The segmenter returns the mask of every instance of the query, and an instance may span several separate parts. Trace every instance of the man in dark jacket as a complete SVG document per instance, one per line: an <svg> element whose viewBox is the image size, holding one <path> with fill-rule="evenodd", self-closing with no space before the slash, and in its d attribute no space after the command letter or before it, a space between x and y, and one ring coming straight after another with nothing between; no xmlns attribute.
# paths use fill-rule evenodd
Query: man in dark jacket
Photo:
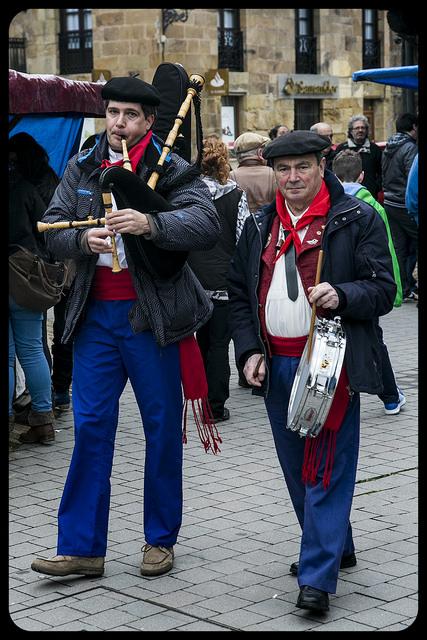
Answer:
<svg viewBox="0 0 427 640"><path fill-rule="evenodd" d="M102 96L106 101L106 129L95 146L71 158L44 218L44 222L84 220L89 214L95 218L106 217L107 227L69 228L48 232L48 246L55 255L76 260L76 274L69 297L63 341L74 335L73 407L75 428L75 446L59 510L58 555L51 559L37 558L31 565L33 570L50 575L65 576L71 574L98 576L103 574L107 540L111 473L120 397L129 378L140 410L146 440L144 486L144 530L146 542L140 571L142 575L155 576L169 571L173 565L173 550L180 528L182 516L182 384L186 394L186 381L192 382L191 399L196 401L200 397L194 385L204 373L196 365L202 362L193 334L210 317L212 305L187 264L178 263L175 272L167 276L153 272L138 248L148 245L164 251L163 260L167 259L169 251L212 248L220 232L220 224L208 190L201 179L181 180L189 165L173 153L168 155L164 173L156 188L167 195L166 204L171 208L155 215L144 212L152 209L145 194L137 198L134 207L104 209L99 180L102 169L114 163L123 164L122 139L126 140L134 177L124 170L122 179L134 178L132 185L138 194L150 168L155 167L163 146L151 131L160 97L156 88L137 78L112 78L102 89ZM112 246L109 239L114 236L119 267L117 274L112 272ZM212 439L204 441L205 449L216 445L215 432L210 431Z"/></svg>
<svg viewBox="0 0 427 640"><path fill-rule="evenodd" d="M381 148L369 139L369 121L362 113L351 117L348 123L348 133L347 141L338 145L335 150L335 154L338 154L341 150L349 148L361 154L364 177L362 183L370 192L375 199L378 199L378 195L382 188L382 182L381 163L382 153Z"/></svg>
<svg viewBox="0 0 427 640"><path fill-rule="evenodd" d="M381 354L375 327L376 318L391 311L396 291L385 226L372 207L346 194L336 177L325 169L325 159L320 154L329 142L312 132L295 131L270 143L263 154L272 163L278 188L275 201L246 222L230 268L229 290L232 333L237 357L255 394L264 396L278 456L302 533L299 563L291 564L291 573L297 575L300 588L297 607L323 612L329 609L329 593L335 593L339 569L357 564L349 519L357 467L360 420L360 392L376 394L381 391ZM346 335L345 359L332 404L322 429L316 437L302 438L301 434L286 427L291 389L309 332L313 303L318 315L330 319L339 315ZM320 247L324 253L320 282L314 286Z"/></svg>
<svg viewBox="0 0 427 640"><path fill-rule="evenodd" d="M330 141L330 145L324 149L322 153L325 158L326 162L325 168L332 171L332 166L333 160L335 156L335 150L332 143L333 137L333 131L332 126L325 122L319 122L314 124L310 127L310 131L317 133L319 135L326 136Z"/></svg>
<svg viewBox="0 0 427 640"><path fill-rule="evenodd" d="M396 119L396 133L389 138L383 153L382 166L384 197L384 207L387 213L401 274L404 301L415 299L417 294L414 290L416 284L412 276L417 257L418 227L412 216L408 214L405 199L407 182L411 167L418 150L417 140L418 136L417 126L419 121L416 115L409 113L403 113Z"/></svg>

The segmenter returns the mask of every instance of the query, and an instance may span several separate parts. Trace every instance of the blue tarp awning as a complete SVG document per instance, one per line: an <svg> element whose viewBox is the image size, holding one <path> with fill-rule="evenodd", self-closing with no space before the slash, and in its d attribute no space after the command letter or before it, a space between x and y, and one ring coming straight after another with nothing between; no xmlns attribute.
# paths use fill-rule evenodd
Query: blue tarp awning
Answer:
<svg viewBox="0 0 427 640"><path fill-rule="evenodd" d="M9 138L20 132L25 132L32 136L45 150L49 157L49 163L60 178L62 176L69 158L73 155L78 152L83 123L83 116L76 114L29 114L21 117L17 122L9 131Z"/></svg>
<svg viewBox="0 0 427 640"><path fill-rule="evenodd" d="M368 81L405 88L414 90L418 89L418 65L413 66L393 67L372 69L356 71L351 75L354 82L363 81Z"/></svg>

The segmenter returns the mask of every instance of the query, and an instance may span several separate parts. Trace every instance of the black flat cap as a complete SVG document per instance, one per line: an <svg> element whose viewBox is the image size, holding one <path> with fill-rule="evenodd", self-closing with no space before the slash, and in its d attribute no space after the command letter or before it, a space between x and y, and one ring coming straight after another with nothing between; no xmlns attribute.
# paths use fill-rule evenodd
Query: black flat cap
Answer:
<svg viewBox="0 0 427 640"><path fill-rule="evenodd" d="M101 94L102 98L106 100L115 100L123 102L131 102L146 105L156 106L160 104L160 94L156 88L150 84L138 78L129 76L127 77L115 77L110 80L102 87Z"/></svg>
<svg viewBox="0 0 427 640"><path fill-rule="evenodd" d="M270 160L278 157L287 156L296 156L319 152L331 145L330 139L320 135L314 132L302 130L295 130L273 140L265 146L262 154L264 159Z"/></svg>

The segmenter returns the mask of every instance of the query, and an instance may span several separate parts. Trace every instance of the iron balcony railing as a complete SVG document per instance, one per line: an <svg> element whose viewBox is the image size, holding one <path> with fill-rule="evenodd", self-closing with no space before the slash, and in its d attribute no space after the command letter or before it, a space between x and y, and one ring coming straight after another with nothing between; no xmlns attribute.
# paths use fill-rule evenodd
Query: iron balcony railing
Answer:
<svg viewBox="0 0 427 640"><path fill-rule="evenodd" d="M92 31L93 30L83 30L79 31L70 31L59 34L60 73L64 74L83 73L91 72L93 68Z"/></svg>
<svg viewBox="0 0 427 640"><path fill-rule="evenodd" d="M232 28L218 28L218 68L227 68L233 71L243 71L243 34L241 30Z"/></svg>
<svg viewBox="0 0 427 640"><path fill-rule="evenodd" d="M312 36L301 35L296 37L295 49L296 53L296 73L305 74L316 74L317 72L316 37Z"/></svg>
<svg viewBox="0 0 427 640"><path fill-rule="evenodd" d="M26 41L24 37L20 38L9 38L9 68L13 69L20 72L26 72Z"/></svg>

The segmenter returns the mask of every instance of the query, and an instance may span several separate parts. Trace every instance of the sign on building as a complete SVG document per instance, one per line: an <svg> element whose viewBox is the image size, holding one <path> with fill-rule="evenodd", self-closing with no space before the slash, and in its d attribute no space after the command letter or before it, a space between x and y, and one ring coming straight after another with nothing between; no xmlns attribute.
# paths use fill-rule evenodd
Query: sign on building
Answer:
<svg viewBox="0 0 427 640"><path fill-rule="evenodd" d="M92 69L92 81L95 82L105 82L111 79L112 75L110 70L100 69Z"/></svg>
<svg viewBox="0 0 427 640"><path fill-rule="evenodd" d="M228 95L229 87L229 73L228 69L210 69L205 75L205 89L208 94L212 96L221 96Z"/></svg>
<svg viewBox="0 0 427 640"><path fill-rule="evenodd" d="M330 76L303 74L298 74L290 75L278 74L278 89L279 97L290 99L301 99L308 98L313 99L338 98L338 79Z"/></svg>

